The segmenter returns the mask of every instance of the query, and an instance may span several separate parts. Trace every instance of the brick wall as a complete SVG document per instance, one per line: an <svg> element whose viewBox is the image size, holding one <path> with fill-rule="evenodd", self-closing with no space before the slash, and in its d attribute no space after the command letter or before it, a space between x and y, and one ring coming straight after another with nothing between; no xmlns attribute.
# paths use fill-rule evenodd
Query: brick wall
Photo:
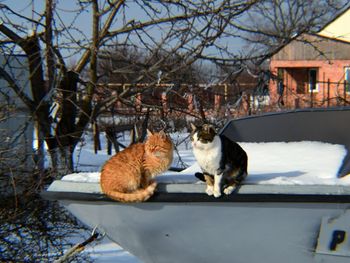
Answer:
<svg viewBox="0 0 350 263"><path fill-rule="evenodd" d="M270 70L276 77L279 68L284 68L284 78L283 83L285 87L283 99L285 106L293 108L314 106L330 106L339 105L342 101L339 97L343 98L350 95L350 94L344 93L344 87L345 67L350 67L350 60L337 60L329 61L325 60L305 61L292 61L272 60L270 64ZM317 69L317 80L318 82L316 91L311 92L308 85L309 79L309 69ZM270 94L272 103L278 103L279 95L277 91L277 80L271 80L270 85Z"/></svg>

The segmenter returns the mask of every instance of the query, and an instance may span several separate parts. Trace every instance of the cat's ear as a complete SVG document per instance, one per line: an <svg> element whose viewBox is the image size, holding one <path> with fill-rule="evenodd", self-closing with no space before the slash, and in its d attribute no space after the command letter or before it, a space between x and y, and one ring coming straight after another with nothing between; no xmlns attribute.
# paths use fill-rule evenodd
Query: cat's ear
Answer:
<svg viewBox="0 0 350 263"><path fill-rule="evenodd" d="M147 135L148 137L154 134L148 129L147 130Z"/></svg>
<svg viewBox="0 0 350 263"><path fill-rule="evenodd" d="M218 130L213 126L211 126L210 129L210 133L214 135L218 134Z"/></svg>
<svg viewBox="0 0 350 263"><path fill-rule="evenodd" d="M213 126L211 124L210 129L211 131L216 134L217 133L217 129Z"/></svg>
<svg viewBox="0 0 350 263"><path fill-rule="evenodd" d="M190 123L190 124L192 131L194 131L198 128L192 123Z"/></svg>
<svg viewBox="0 0 350 263"><path fill-rule="evenodd" d="M165 139L163 138L166 138L166 132L165 134L164 130L162 130L159 132L159 136L160 134L161 138Z"/></svg>

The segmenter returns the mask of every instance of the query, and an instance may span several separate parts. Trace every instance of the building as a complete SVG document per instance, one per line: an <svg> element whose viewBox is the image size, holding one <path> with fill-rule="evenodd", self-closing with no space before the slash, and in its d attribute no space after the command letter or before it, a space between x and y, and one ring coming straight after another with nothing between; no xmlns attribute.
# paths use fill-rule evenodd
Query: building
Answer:
<svg viewBox="0 0 350 263"><path fill-rule="evenodd" d="M272 57L270 63L270 68L271 72L275 77L270 83L270 94L272 102L281 104L288 108L311 107L321 107L347 105L350 97L350 33L346 29L350 19L350 8L339 15L329 23L317 34L304 34L293 40Z"/></svg>
<svg viewBox="0 0 350 263"><path fill-rule="evenodd" d="M350 30L347 28L350 24L350 7L342 12L334 18L323 27L323 29L318 32L318 35L326 37L343 41L348 42L350 42Z"/></svg>

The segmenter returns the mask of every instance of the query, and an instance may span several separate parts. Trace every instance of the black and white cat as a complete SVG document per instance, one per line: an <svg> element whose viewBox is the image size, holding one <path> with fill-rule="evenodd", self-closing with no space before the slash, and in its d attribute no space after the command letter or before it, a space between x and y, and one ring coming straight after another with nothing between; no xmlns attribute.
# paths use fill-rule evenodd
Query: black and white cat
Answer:
<svg viewBox="0 0 350 263"><path fill-rule="evenodd" d="M191 138L194 155L203 173L196 173L196 177L206 182L207 186L206 193L215 197L221 197L221 188L226 195L231 194L236 187L242 182L247 175L247 170L248 158L246 152L235 142L222 135L217 134L213 125L205 124L198 126L191 124L192 131L191 134Z"/></svg>

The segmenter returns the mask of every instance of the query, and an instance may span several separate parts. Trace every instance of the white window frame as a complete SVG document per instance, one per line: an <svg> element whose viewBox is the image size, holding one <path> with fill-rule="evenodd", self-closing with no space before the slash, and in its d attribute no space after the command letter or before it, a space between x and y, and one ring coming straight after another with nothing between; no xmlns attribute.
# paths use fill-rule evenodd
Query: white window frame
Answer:
<svg viewBox="0 0 350 263"><path fill-rule="evenodd" d="M318 69L316 68L310 68L308 71L308 89L310 93L313 92L313 93L318 92L319 92L319 84L317 80L318 78ZM311 77L311 71L315 71L316 73L316 82L315 89L311 89L311 85L310 81Z"/></svg>

